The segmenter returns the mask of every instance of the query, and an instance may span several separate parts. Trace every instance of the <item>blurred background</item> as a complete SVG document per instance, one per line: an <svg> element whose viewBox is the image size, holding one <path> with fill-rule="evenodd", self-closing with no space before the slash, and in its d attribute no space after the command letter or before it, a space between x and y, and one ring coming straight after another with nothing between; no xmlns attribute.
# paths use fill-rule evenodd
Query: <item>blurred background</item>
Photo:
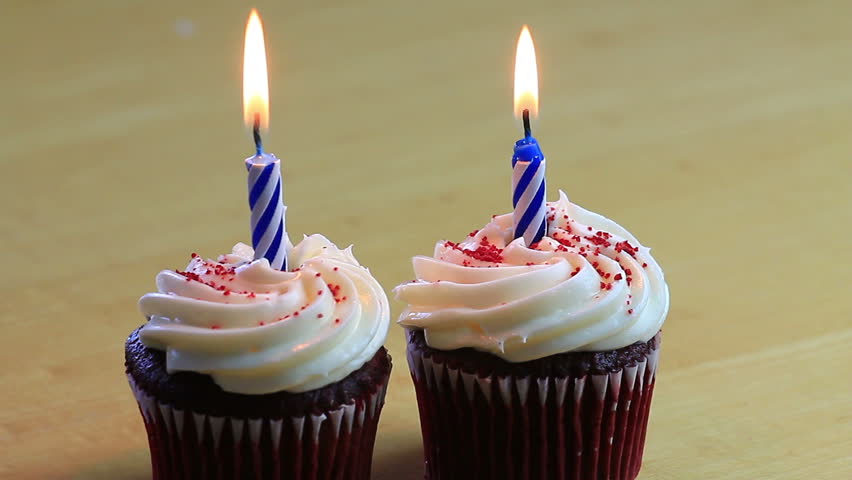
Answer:
<svg viewBox="0 0 852 480"><path fill-rule="evenodd" d="M252 153L251 137L242 123L241 70L244 21L251 7L258 7L265 23L271 94L271 128L263 143L283 160L288 230L295 242L304 234L321 232L340 246L355 244L355 254L388 290L411 277L410 257L431 252L437 239L457 240L510 208L511 147L522 131L512 112L512 65L519 27L529 23L536 41L541 89L541 116L533 127L548 158L549 198L562 188L574 202L618 221L650 247L667 274L673 297L662 369L672 382L658 394L643 478L802 478L826 472L852 474L850 437L835 429L852 418L826 416L826 410L849 412L850 390L816 374L823 362L849 361L849 288L852 152L852 6L846 1L469 1L95 1L4 0L0 6L0 112L0 238L7 275L0 276L0 390L0 474L2 478L147 478L145 433L122 374L122 339L144 320L135 308L138 297L154 288L154 276L160 269L184 267L191 251L212 257L250 239L243 159ZM419 426L404 357L402 330L392 325L388 344L395 359L394 383L377 445L376 478L420 478ZM826 355L796 360L798 387L781 373L786 364L764 355L794 355L824 347ZM793 411L815 388L828 399L794 422L776 413ZM750 378L770 378L752 390L730 377L748 367ZM730 387L747 391L721 404L709 399ZM745 447L756 449L753 459L737 457ZM812 344L781 348L808 337ZM768 465L784 457L792 464Z"/></svg>

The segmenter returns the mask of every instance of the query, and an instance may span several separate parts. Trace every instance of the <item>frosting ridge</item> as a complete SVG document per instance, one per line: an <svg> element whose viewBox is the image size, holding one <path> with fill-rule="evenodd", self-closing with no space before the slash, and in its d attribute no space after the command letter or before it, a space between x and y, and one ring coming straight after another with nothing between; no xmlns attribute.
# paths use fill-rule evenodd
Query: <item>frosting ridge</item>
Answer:
<svg viewBox="0 0 852 480"><path fill-rule="evenodd" d="M157 292L144 295L139 302L139 309L149 320L140 332L140 338L147 347L165 351L168 371L192 371L207 374L225 391L247 394L261 394L279 391L302 392L320 388L345 377L368 361L384 343L389 325L389 308L386 295L367 269L359 264L349 248L341 250L322 235L315 234L304 238L288 255L290 263L300 267L292 272L272 269L267 259L252 260L254 251L247 245L237 244L231 253L214 260L205 260L194 254L186 270L163 270L156 277Z"/></svg>
<svg viewBox="0 0 852 480"><path fill-rule="evenodd" d="M413 259L416 280L395 288L396 297L408 304L398 322L406 327L423 329L426 341L431 347L443 350L470 347L491 353L511 362L521 362L570 351L598 351L615 349L652 338L661 328L669 308L669 292L661 269L645 247L623 228L611 220L575 205L560 191L559 201L547 203L548 228L545 237L531 248L525 245L523 238L513 239L512 213L495 216L490 223L458 243L439 241L432 257L418 256Z"/></svg>

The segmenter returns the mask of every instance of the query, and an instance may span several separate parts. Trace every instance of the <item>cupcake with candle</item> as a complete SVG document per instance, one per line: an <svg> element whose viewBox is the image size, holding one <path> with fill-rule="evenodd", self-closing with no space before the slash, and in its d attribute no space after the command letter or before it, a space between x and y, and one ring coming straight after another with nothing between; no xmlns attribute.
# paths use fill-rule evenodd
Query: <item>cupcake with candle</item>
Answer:
<svg viewBox="0 0 852 480"><path fill-rule="evenodd" d="M349 249L341 250L320 234L307 237L287 254L293 271L274 270L267 259L254 260L253 248L238 243L231 253L210 261L194 254L185 270L164 270L157 275L157 292L144 295L138 305L149 321L131 334L126 343L126 372L144 419L150 443L154 479L209 478L317 479L324 478L368 479L376 430L391 367L390 358L383 346L389 323L389 309L384 291L366 268L360 266Z"/></svg>
<svg viewBox="0 0 852 480"><path fill-rule="evenodd" d="M669 293L661 269L645 247L625 229L609 219L579 207L561 192L557 202L545 203L545 159L530 129L530 110L537 111L537 81L533 42L527 27L523 28L516 56L516 110L523 118L525 136L516 143L512 159L514 212L498 216L460 242L439 241L432 257L417 256L413 262L416 279L395 289L397 297L408 305L398 320L407 333L407 357L417 393L426 461L426 479L495 478L507 479L552 478L633 480L639 473L660 349L661 329L669 308Z"/></svg>
<svg viewBox="0 0 852 480"><path fill-rule="evenodd" d="M142 296L138 307L149 321L131 334L126 343L126 374L139 405L148 434L154 480L189 479L369 479L374 440L392 363L383 345L389 324L388 299L376 279L352 256L351 247L342 251L321 235L308 236L293 248L286 233L280 160L263 149L260 132L268 118L265 51L261 21L253 9L246 27L244 105L247 124L252 125L256 154L246 159L253 248L239 243L230 253L208 261L194 253L185 270L165 270L156 275L157 292Z"/></svg>
<svg viewBox="0 0 852 480"><path fill-rule="evenodd" d="M396 297L408 305L398 322L406 328L408 360L417 392L426 460L427 478L535 478L634 479L639 472L660 346L660 330L669 307L669 296L663 273L647 249L617 223L573 204L561 191L559 201L546 204L547 229L543 239L527 248L523 237L516 238L512 214L500 215L459 243L439 241L432 257L418 256L413 261L416 280L395 288Z"/></svg>

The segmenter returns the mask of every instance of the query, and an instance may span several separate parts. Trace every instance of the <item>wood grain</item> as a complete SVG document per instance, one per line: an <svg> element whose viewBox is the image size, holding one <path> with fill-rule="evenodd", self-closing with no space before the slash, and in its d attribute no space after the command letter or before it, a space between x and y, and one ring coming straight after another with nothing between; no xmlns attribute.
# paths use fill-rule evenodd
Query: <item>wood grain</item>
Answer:
<svg viewBox="0 0 852 480"><path fill-rule="evenodd" d="M541 66L542 116L535 130L549 158L549 190L564 189L578 203L621 222L652 248L667 274L673 298L642 479L835 479L852 477L852 301L852 188L852 21L846 1L522 2L276 1L256 1L264 17L271 58L272 130L265 143L283 159L290 234L322 232L340 245L355 244L357 256L388 289L411 277L410 256L429 252L438 238L457 239L510 207L508 159L519 128L511 116L511 70L514 42L521 23L532 25ZM6 0L0 8L0 44L4 45L0 129L0 237L6 274L0 277L0 479L150 479L145 432L122 372L123 339L142 319L134 304L151 287L157 270L182 266L191 250L213 256L249 236L242 160L252 150L241 123L240 76L242 29L249 5L242 2L38 1ZM399 328L393 327L388 343L396 364L374 462L375 479L422 479L418 418Z"/></svg>

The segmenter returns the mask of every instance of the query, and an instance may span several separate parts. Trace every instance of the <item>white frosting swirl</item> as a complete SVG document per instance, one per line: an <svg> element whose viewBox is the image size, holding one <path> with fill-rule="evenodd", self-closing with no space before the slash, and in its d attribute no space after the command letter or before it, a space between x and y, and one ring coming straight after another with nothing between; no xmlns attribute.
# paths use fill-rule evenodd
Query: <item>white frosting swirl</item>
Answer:
<svg viewBox="0 0 852 480"><path fill-rule="evenodd" d="M145 294L139 301L139 309L150 319L139 335L147 347L166 351L168 372L191 371L207 374L225 391L246 394L262 394L280 391L301 392L317 389L342 379L365 364L384 343L389 325L388 300L380 285L351 253L351 247L341 250L320 234L307 237L288 254L289 263L300 267L290 272L272 269L266 259L253 260L253 250L245 244L236 244L232 254L220 256L218 261L204 260L194 254L185 272L165 270L157 274L158 293Z"/></svg>
<svg viewBox="0 0 852 480"><path fill-rule="evenodd" d="M458 244L444 241L438 243L433 257L418 256L412 259L417 280L399 286L394 290L397 298L409 304L398 321L405 327L424 329L426 341L433 348L447 350L469 347L494 354L510 362L522 362L564 352L612 350L650 339L660 330L669 308L669 293L662 271L650 254L629 232L611 220L572 204L561 191L559 201L548 203L548 229L545 238L531 249L525 246L523 238L513 239L512 214L495 216L490 223Z"/></svg>

